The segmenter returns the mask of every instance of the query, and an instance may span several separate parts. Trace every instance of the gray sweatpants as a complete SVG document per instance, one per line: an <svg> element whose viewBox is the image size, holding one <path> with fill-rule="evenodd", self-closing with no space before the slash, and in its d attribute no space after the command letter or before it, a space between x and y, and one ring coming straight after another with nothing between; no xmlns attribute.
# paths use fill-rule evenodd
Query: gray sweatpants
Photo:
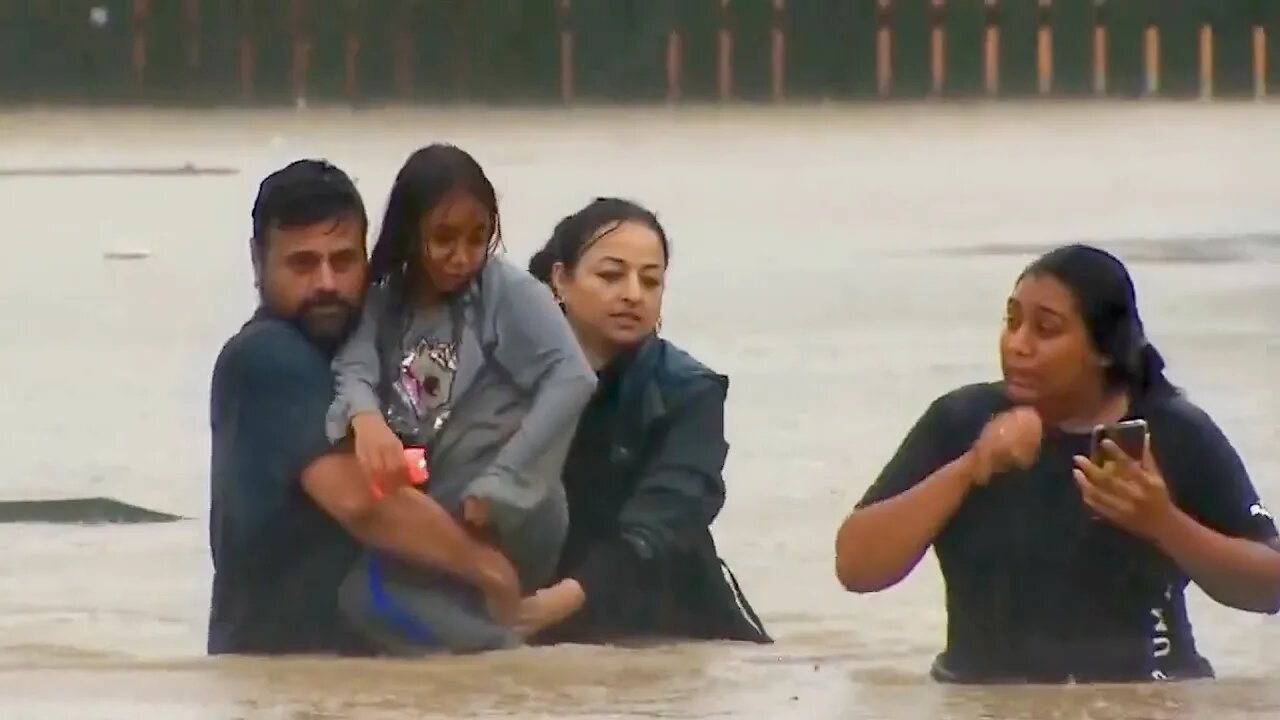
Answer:
<svg viewBox="0 0 1280 720"><path fill-rule="evenodd" d="M471 653L515 647L522 642L511 630L495 622L488 614L482 593L461 580L442 572L421 569L372 550L359 561L345 579L339 591L339 606L352 625L378 650L395 656L418 656L435 653ZM553 578L569 523L563 493L551 493L512 527L496 522L494 528L500 551L513 563L526 594L544 586Z"/></svg>

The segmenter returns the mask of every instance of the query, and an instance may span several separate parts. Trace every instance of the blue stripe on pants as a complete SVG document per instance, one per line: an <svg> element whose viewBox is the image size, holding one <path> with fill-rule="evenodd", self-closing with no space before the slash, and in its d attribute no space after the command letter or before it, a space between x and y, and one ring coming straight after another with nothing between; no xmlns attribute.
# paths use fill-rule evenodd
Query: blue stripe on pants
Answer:
<svg viewBox="0 0 1280 720"><path fill-rule="evenodd" d="M382 578L381 560L376 554L370 553L368 557L368 586L374 611L388 621L409 639L428 645L441 645L440 640L430 628L402 609L386 591Z"/></svg>

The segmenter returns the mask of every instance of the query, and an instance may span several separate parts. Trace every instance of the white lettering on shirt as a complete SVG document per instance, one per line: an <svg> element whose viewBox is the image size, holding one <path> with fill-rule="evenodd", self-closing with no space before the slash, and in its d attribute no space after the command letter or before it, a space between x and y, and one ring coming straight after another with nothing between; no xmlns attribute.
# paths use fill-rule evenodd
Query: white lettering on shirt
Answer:
<svg viewBox="0 0 1280 720"><path fill-rule="evenodd" d="M1165 606L1159 606L1151 608L1150 613L1153 620L1152 637L1152 658L1156 667L1151 671L1151 679L1156 680L1168 680L1167 675L1160 669L1161 661L1172 653L1172 640L1166 618L1167 603L1172 601L1172 586L1166 586L1164 594Z"/></svg>

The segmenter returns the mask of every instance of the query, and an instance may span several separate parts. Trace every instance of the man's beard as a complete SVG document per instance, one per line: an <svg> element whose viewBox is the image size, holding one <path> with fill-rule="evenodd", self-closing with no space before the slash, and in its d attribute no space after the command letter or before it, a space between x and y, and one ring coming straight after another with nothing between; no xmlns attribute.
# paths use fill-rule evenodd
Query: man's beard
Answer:
<svg viewBox="0 0 1280 720"><path fill-rule="evenodd" d="M304 302L293 319L295 323L312 342L329 351L336 350L354 330L359 321L360 308L344 299L335 293L324 293L315 296Z"/></svg>

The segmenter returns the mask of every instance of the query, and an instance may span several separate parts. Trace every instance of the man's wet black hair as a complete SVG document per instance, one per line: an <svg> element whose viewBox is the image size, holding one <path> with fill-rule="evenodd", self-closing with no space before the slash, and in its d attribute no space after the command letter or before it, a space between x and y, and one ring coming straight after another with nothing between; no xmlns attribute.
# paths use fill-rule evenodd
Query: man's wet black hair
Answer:
<svg viewBox="0 0 1280 720"><path fill-rule="evenodd" d="M344 219L355 218L359 220L363 231L367 230L368 218L363 201L351 178L339 168L324 160L305 159L295 161L267 176L261 183L251 213L253 228L253 249L260 254L267 249L269 230L274 227L286 228L303 227L327 221L338 222Z"/></svg>
<svg viewBox="0 0 1280 720"><path fill-rule="evenodd" d="M1135 288L1128 270L1118 258L1096 247L1080 244L1073 244L1054 249L1031 263L1019 277L1048 275L1060 282L1071 292L1095 350L1107 363L1105 374L1109 387L1123 387L1139 397L1174 394L1178 391L1164 375L1165 361L1158 351L1147 339L1137 305Z"/></svg>
<svg viewBox="0 0 1280 720"><path fill-rule="evenodd" d="M501 230L496 191L480 165L470 154L452 144L438 143L416 150L404 163L393 184L379 234L371 255L370 280L375 284L387 282L396 288L393 294L400 295L414 284L423 281L426 273L421 270L420 222L441 202L453 192L462 191L468 193L486 209L493 231L488 250L490 256L501 247Z"/></svg>
<svg viewBox="0 0 1280 720"><path fill-rule="evenodd" d="M664 229L653 212L635 203L621 198L603 197L596 199L580 210L564 218L556 225L551 237L543 248L533 255L529 262L528 271L543 283L550 285L552 269L557 262L563 264L569 272L575 270L584 253L600 238L624 222L636 222L652 230L658 237L663 251L664 265L670 262L670 245Z"/></svg>

